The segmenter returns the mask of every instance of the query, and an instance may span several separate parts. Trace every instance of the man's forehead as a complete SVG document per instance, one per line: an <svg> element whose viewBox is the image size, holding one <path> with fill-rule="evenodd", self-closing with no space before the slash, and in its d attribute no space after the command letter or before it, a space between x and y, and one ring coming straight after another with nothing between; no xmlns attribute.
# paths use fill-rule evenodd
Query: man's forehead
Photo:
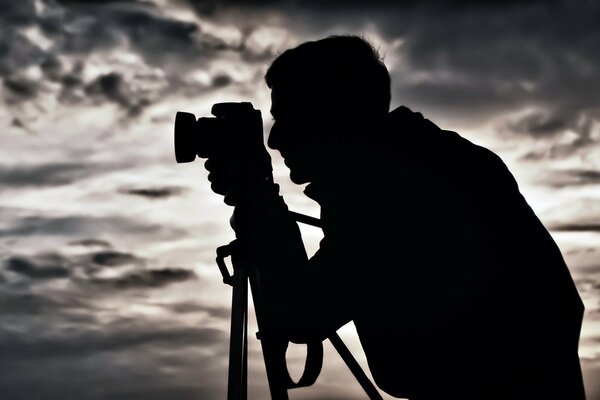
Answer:
<svg viewBox="0 0 600 400"><path fill-rule="evenodd" d="M302 90L294 85L295 86L284 86L273 87L271 91L271 113L276 116L283 109L295 108L307 101L306 92Z"/></svg>
<svg viewBox="0 0 600 400"><path fill-rule="evenodd" d="M312 82L304 82L305 84L284 85L274 86L271 91L271 110L272 114L276 114L278 110L284 109L288 110L291 108L318 108L332 99L333 94L326 88L317 86Z"/></svg>
<svg viewBox="0 0 600 400"><path fill-rule="evenodd" d="M282 102L286 102L294 99L300 97L305 97L308 91L306 86L299 85L293 84L295 85L284 85L274 86L271 91L271 97L272 101Z"/></svg>

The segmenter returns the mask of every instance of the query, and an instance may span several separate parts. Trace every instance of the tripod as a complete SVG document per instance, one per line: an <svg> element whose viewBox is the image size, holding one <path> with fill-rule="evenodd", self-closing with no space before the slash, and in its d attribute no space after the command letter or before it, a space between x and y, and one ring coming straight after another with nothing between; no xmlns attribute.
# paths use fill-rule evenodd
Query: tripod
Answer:
<svg viewBox="0 0 600 400"><path fill-rule="evenodd" d="M246 400L247 396L248 340L247 334L248 314L248 283L251 288L258 327L257 337L261 342L267 377L272 400L288 400L288 389L312 385L316 380L321 370L323 355L322 341L307 343L307 355L304 371L298 382L294 382L288 373L285 355L289 341L272 331L262 304L260 281L256 273L256 267L252 262L250 243L242 232L236 232L236 239L229 244L218 248L216 261L222 275L224 283L233 286L230 338L227 400ZM327 337L371 400L382 400L381 396L337 333L333 332ZM288 211L296 221L321 228L319 219ZM231 257L233 268L233 275L230 274L225 263L226 257Z"/></svg>

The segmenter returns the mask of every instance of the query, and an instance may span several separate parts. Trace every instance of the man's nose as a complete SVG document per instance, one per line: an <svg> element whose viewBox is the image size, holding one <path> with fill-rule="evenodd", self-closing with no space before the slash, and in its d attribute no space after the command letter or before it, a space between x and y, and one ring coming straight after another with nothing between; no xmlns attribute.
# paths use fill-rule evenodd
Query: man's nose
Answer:
<svg viewBox="0 0 600 400"><path fill-rule="evenodd" d="M275 121L273 125L271 128L268 138L267 143L268 147L274 150L280 150L281 140L281 129L280 124L276 123Z"/></svg>

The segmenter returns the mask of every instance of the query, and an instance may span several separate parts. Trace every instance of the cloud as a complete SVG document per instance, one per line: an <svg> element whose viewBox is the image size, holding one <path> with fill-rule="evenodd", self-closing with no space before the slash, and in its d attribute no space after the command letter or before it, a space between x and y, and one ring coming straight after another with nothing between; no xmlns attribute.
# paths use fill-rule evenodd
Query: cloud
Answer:
<svg viewBox="0 0 600 400"><path fill-rule="evenodd" d="M11 93L13 101L17 98L21 101L30 99L36 96L37 92L37 87L34 82L28 81L22 78L8 78L3 81L4 88Z"/></svg>
<svg viewBox="0 0 600 400"><path fill-rule="evenodd" d="M600 171L589 169L571 169L573 170L559 171L553 171L552 174L545 180L552 186L558 188L573 186L593 185L600 184Z"/></svg>
<svg viewBox="0 0 600 400"><path fill-rule="evenodd" d="M597 223L591 223L587 224L583 223L576 223L570 224L558 224L550 226L550 230L557 232L600 232L600 223L596 224Z"/></svg>
<svg viewBox="0 0 600 400"><path fill-rule="evenodd" d="M92 253L90 258L92 263L102 266L106 266L110 267L121 266L134 263L139 263L144 261L132 253L127 253L114 250L105 250Z"/></svg>
<svg viewBox="0 0 600 400"><path fill-rule="evenodd" d="M568 3L516 2L376 2L270 1L244 2L195 1L200 16L197 20L178 7L185 2L115 1L24 1L0 2L0 72L8 122L25 127L34 126L28 116L17 113L29 105L47 131L31 139L62 133L55 121L70 121L81 105L97 108L102 119L113 115L106 112L116 108L127 117L142 117L190 96L201 108L215 89L224 94L240 89L252 96L265 64L287 46L286 35L294 40L316 38L330 33L372 31L377 45L383 42L393 74L395 99L430 115L455 117L476 123L495 118L519 140L556 141L566 129L578 134L577 146L593 146L595 136L585 136L586 121L593 121L598 96L588 83L597 81L597 55L589 50L598 47L597 31L591 20L596 5L585 3L590 16L581 18ZM75 161L41 165L0 166L0 179L6 195L23 188L52 188L37 196L43 201L45 192L73 194L74 205L61 204L60 210L77 208L78 212L48 211L52 203L40 204L40 211L26 211L0 219L0 237L6 249L10 240L39 247L69 242L62 262L42 262L39 256L9 255L31 265L1 272L5 279L49 280L47 285L22 286L0 285L0 305L4 323L0 325L0 348L10 356L0 362L4 374L0 382L0 392L13 400L67 398L94 400L149 398L224 398L226 335L208 324L229 319L228 307L206 307L179 298L172 304L154 308L154 302L181 295L188 286L204 284L188 269L171 267L138 253L133 242L169 237L149 254L175 254L194 246L200 240L171 234L176 230L151 222L161 218L166 224L177 223L160 212L148 212L154 204L118 195L110 197L111 204L98 204L108 197L93 198L94 213L81 211L97 191L77 184L72 189L54 187L71 185L104 169L75 157ZM177 187L148 186L122 188L119 193L150 199L186 200ZM556 187L590 185L598 180L591 166L555 178ZM558 210L557 229L594 229L596 220ZM55 265L71 272L64 279L40 277L38 269ZM191 326L216 331L193 343ZM215 13L226 13L235 6L241 10L222 25ZM119 187L130 178L105 179L109 191ZM122 215L100 216L101 211L124 204ZM114 142L87 142L85 134L80 141L94 150ZM118 145L127 146L130 132L120 129ZM73 118L73 134L88 126ZM59 145L69 152L76 145L65 139ZM535 106L531 113L513 113L531 105ZM560 147L568 157L576 146ZM174 258L174 265L191 265ZM205 236L216 238L214 229ZM58 96L57 109L50 107ZM228 28L231 36L218 30ZM152 220L136 220L141 215Z"/></svg>
<svg viewBox="0 0 600 400"><path fill-rule="evenodd" d="M31 258L27 258L22 256L12 256L6 259L3 263L6 269L10 271L34 280L43 280L50 279L65 278L70 275L70 270L64 266L65 262L64 258L57 254L47 254Z"/></svg>
<svg viewBox="0 0 600 400"><path fill-rule="evenodd" d="M191 270L176 267L154 268L145 268L146 260L132 253L115 250L102 250L79 255L67 256L56 253L41 253L29 256L19 255L10 255L2 262L6 270L33 280L43 280L74 277L73 284L78 285L90 284L101 288L124 289L162 288L171 284L196 279L195 273ZM113 268L120 266L119 270L128 267L123 271L119 272Z"/></svg>
<svg viewBox="0 0 600 400"><path fill-rule="evenodd" d="M181 187L171 186L165 186L163 187L139 188L124 189L120 190L121 193L131 195L144 197L150 199L163 199L174 196L179 195L185 191L185 188Z"/></svg>
<svg viewBox="0 0 600 400"><path fill-rule="evenodd" d="M207 394L212 398L222 398L216 391L225 384L226 368L224 362L227 349L227 333L219 328L200 323L194 324L161 312L154 314L135 314L135 307L152 307L150 300L139 293L132 295L125 291L90 291L88 285L72 285L78 281L72 280L69 286L36 288L36 293L31 292L25 287L12 287L0 286L0 310L5 324L0 324L0 350L3 355L0 366L4 372L0 384L0 389L5 397L18 400L30 398L62 398L70 396L86 400L110 400L128 394L125 398L136 398L149 390L167 397L176 394L185 394L184 398L191 398L192 392L196 395ZM197 381L196 376L201 376L203 383L191 384ZM143 389L137 384L149 379ZM68 260L78 262L77 255ZM77 377L65 381L64 376Z"/></svg>
<svg viewBox="0 0 600 400"><path fill-rule="evenodd" d="M33 340L14 333L4 332L0 339L0 347L3 351L3 358L10 359L18 358L25 359L41 359L58 357L63 358L74 357L78 358L108 352L113 352L138 348L144 346L164 346L170 343L181 343L187 346L199 345L206 346L219 343L224 336L224 331L212 328L184 328L163 328L143 326L144 325L118 321L111 324L111 330L84 330L58 337L39 335Z"/></svg>
<svg viewBox="0 0 600 400"><path fill-rule="evenodd" d="M85 87L85 92L92 97L99 97L115 103L126 109L129 116L135 116L140 114L144 108L150 104L150 100L142 97L138 98L132 93L126 85L123 78L119 73L112 72L100 76Z"/></svg>
<svg viewBox="0 0 600 400"><path fill-rule="evenodd" d="M119 46L124 41L134 49L142 54L149 60L156 61L164 54L184 53L198 48L194 35L198 30L197 23L177 20L163 16L150 2L73 2L64 2L57 7L50 6L48 11L37 16L38 22L47 36L56 41L57 46L65 53L82 53Z"/></svg>
<svg viewBox="0 0 600 400"><path fill-rule="evenodd" d="M40 334L26 337L14 334L3 334L0 343L4 356L0 364L5 371L0 386L4 397L17 400L24 400L32 398L51 399L70 397L85 400L138 399L220 399L226 394L218 388L225 385L226 369L224 365L222 352L226 345L226 335L218 329L205 327L188 327L184 325L158 327L145 321L136 324L117 322L99 326L95 329L69 329L63 335L48 335Z"/></svg>
<svg viewBox="0 0 600 400"><path fill-rule="evenodd" d="M88 239L84 239L70 242L69 244L72 245L76 246L93 247L100 247L109 248L111 247L111 243L107 241L99 239L95 239L92 238Z"/></svg>
<svg viewBox="0 0 600 400"><path fill-rule="evenodd" d="M173 283L187 281L196 277L193 271L180 268L168 267L170 268L141 270L125 274L116 278L91 278L90 282L94 284L117 289L133 289L156 288L161 288Z"/></svg>
<svg viewBox="0 0 600 400"><path fill-rule="evenodd" d="M198 92L223 88L235 81L226 71L212 70L211 63L216 60L231 58L231 53L250 54L250 50L201 28L199 20L181 19L170 16L153 3L144 1L110 2L69 1L63 2L44 2L36 8L31 1L26 1L31 6L23 7L13 2L3 3L5 14L0 17L0 57L0 79L5 89L4 99L10 107L32 100L45 105L53 102L47 98L57 98L63 104L79 104L96 105L106 102L119 106L128 118L138 117L150 104L173 93L197 96ZM198 82L188 77L188 73L198 70L212 74L207 82Z"/></svg>
<svg viewBox="0 0 600 400"><path fill-rule="evenodd" d="M119 168L121 165L104 165L91 163L75 162L53 162L49 163L36 165L20 165L14 166L0 165L0 182L3 187L10 187L19 188L36 186L41 187L68 185L85 178Z"/></svg>
<svg viewBox="0 0 600 400"><path fill-rule="evenodd" d="M82 310L87 313L92 313L93 305L88 302L86 297L79 297L79 294L74 295L73 292L65 291L55 294L41 294L29 292L16 292L10 293L4 292L0 298L0 311L4 316L17 315L22 317L31 316L41 316L46 317L51 316L56 317L63 313L78 310Z"/></svg>
<svg viewBox="0 0 600 400"><path fill-rule="evenodd" d="M225 74L220 73L222 74L215 75L212 79L212 86L216 88L221 88L230 85L233 81L231 77Z"/></svg>
<svg viewBox="0 0 600 400"><path fill-rule="evenodd" d="M569 123L556 114L557 113L543 112L538 112L527 115L516 121L508 123L510 129L516 132L521 132L536 136L539 135L549 135L564 131L569 125Z"/></svg>
<svg viewBox="0 0 600 400"><path fill-rule="evenodd" d="M21 0L23 1L16 2L4 1L0 2L0 16L16 25L25 25L33 21L33 17L35 13L35 5L33 0Z"/></svg>
<svg viewBox="0 0 600 400"><path fill-rule="evenodd" d="M505 126L514 133L527 135L536 139L543 139L551 145L544 148L526 152L520 159L532 161L548 159L563 159L574 155L589 158L583 154L593 152L597 146L599 137L597 133L599 110L590 110L588 115L584 112L572 112L568 110L550 110L529 112L516 118L509 117Z"/></svg>
<svg viewBox="0 0 600 400"><path fill-rule="evenodd" d="M198 11L201 18L181 20L164 13L165 7L146 2L98 2L70 1L46 6L46 11L36 13L32 7L25 8L34 14L27 18L28 23L39 25L42 33L55 44L43 56L30 58L56 79L58 74L57 55L91 54L125 45L129 51L141 56L145 63L163 68L167 78L176 80L177 73L190 68L203 68L228 53L239 53L246 63L274 58L280 49L250 45L250 41L262 42L273 35L255 35L259 30L277 27L306 34L307 26L315 34L329 34L333 26L353 32L364 31L369 24L377 29L388 43L399 40L402 44L391 57L400 60L393 68L394 92L397 101L446 117L480 121L532 105L541 109L540 113L506 124L510 129L535 135L572 127L582 114L587 118L600 106L600 95L586 88L600 77L599 60L595 49L600 41L593 18L599 6L594 3L576 4L560 1L519 3L433 2L423 3L381 1L356 5L338 1L327 3L319 2L269 1L249 2L191 1L176 4L186 4ZM136 115L152 99L141 97L134 101L125 95L131 79L118 70L112 70L85 84L92 88L103 87L102 81L112 90L100 89L103 98L125 107L129 115ZM208 14L218 25L222 14L230 14L229 21L240 27L240 38L233 41L202 25ZM230 83L231 76L217 74L211 78L215 87ZM550 21L573 20L578 24L537 24L539 20Z"/></svg>
<svg viewBox="0 0 600 400"><path fill-rule="evenodd" d="M14 221L13 225L0 230L0 238L5 237L21 237L33 235L40 236L70 236L74 237L89 236L97 236L115 234L128 234L165 235L171 237L177 236L184 232L177 229L163 226L156 224L149 224L144 222L132 220L128 218L115 216L97 217L74 215L72 216L27 216Z"/></svg>
<svg viewBox="0 0 600 400"><path fill-rule="evenodd" d="M10 12L6 13L9 9L20 8L15 2L1 2L5 10L0 11L0 77L6 77L31 65L35 65L40 62L45 58L45 52L31 41L19 30L21 25L31 23L34 18L34 12L28 15L29 18L23 20L12 18ZM24 1L18 3L28 3L30 2ZM22 14L28 14L24 10Z"/></svg>
<svg viewBox="0 0 600 400"><path fill-rule="evenodd" d="M600 103L600 93L587 89L600 79L600 54L595 50L600 44L600 33L595 27L600 4L588 2L584 4L563 1L501 2L404 2L382 1L362 3L308 1L304 2L287 1L274 3L269 1L250 2L189 1L201 14L212 15L231 14L233 18L260 13L267 15L278 14L286 23L286 28L312 38L334 33L375 31L388 45L399 40L400 46L388 48L392 69L394 102L425 110L428 114L463 121L472 125L502 116L507 120L514 111L535 105L540 111L504 125L517 133L542 136L575 128L579 134L584 135L585 126L578 123L581 119L596 119Z"/></svg>
<svg viewBox="0 0 600 400"><path fill-rule="evenodd" d="M230 318L231 314L231 309L228 307L224 307L210 306L202 305L196 302L187 301L187 302L174 303L168 304L161 304L161 306L175 313L179 314L202 313L208 313L212 317L220 319L226 319Z"/></svg>

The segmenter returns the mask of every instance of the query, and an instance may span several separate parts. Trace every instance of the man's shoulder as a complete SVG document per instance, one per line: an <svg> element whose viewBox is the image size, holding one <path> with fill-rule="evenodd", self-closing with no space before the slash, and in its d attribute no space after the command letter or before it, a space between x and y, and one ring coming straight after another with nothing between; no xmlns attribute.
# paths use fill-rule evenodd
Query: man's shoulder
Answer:
<svg viewBox="0 0 600 400"><path fill-rule="evenodd" d="M468 170L494 169L500 171L506 171L506 166L499 156L492 151L468 140L455 131L447 130L441 128L418 112L414 112L405 106L401 106L389 113L386 125L382 149L389 155L391 160L397 162L399 167L403 163L414 163L427 169L449 172L460 170L463 174Z"/></svg>

